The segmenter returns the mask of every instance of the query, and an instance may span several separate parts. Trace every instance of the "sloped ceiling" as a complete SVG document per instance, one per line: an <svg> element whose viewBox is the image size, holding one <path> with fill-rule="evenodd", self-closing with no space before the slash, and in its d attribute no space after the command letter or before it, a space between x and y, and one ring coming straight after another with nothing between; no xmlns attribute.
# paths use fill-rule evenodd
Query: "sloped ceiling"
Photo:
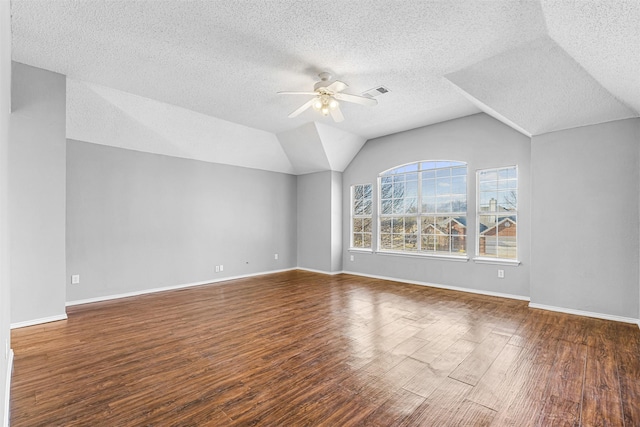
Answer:
<svg viewBox="0 0 640 427"><path fill-rule="evenodd" d="M233 123L175 106L93 84L67 79L67 98L73 102L67 102L67 138L123 148L172 156L294 174L294 168L275 135L269 132Z"/></svg>
<svg viewBox="0 0 640 427"><path fill-rule="evenodd" d="M295 129L278 134L278 138L294 168L296 174L303 174L329 170L342 172L366 142L365 138L319 123L308 123Z"/></svg>
<svg viewBox="0 0 640 427"><path fill-rule="evenodd" d="M279 134L278 137L289 159L295 166L295 172L298 174L311 173L321 171L330 170L330 165L314 123L308 123L298 128L294 129Z"/></svg>
<svg viewBox="0 0 640 427"><path fill-rule="evenodd" d="M474 64L462 70L446 75L448 79L462 90L478 107L529 136L559 130L631 117L635 117L635 112L618 100L548 36L524 44L519 47ZM540 91L542 85L546 90Z"/></svg>
<svg viewBox="0 0 640 427"><path fill-rule="evenodd" d="M640 110L640 0L592 1L575 2L551 0L543 0L541 3L548 29L548 34L597 81L616 98L633 109L637 117Z"/></svg>
<svg viewBox="0 0 640 427"><path fill-rule="evenodd" d="M71 82L68 99L70 134L106 143L107 135L122 133L115 118L111 122L114 129L106 130L98 109L82 111L85 102L110 103L111 116L125 120L125 126L147 142L134 142L138 137L120 135L119 145L136 149L155 150L212 161L245 163L250 167L299 173L321 167L340 169L359 141L485 111L528 135L640 115L640 2L636 0L524 0L454 1L321 0L311 1L271 0L267 2L226 0L209 1L147 0L138 1L12 0L13 59L19 62L65 74ZM349 84L349 92L357 94L384 84L391 92L378 98L378 106L371 108L342 103L346 120L338 125L310 110L291 120L286 116L305 100L275 93L283 90L310 91L319 71L326 71ZM180 116L159 125L139 111L132 115L130 103ZM293 146L292 135L299 135L312 145ZM337 140L349 141L341 154ZM122 93L138 95L139 99L127 98ZM230 137L242 141L233 146Z"/></svg>

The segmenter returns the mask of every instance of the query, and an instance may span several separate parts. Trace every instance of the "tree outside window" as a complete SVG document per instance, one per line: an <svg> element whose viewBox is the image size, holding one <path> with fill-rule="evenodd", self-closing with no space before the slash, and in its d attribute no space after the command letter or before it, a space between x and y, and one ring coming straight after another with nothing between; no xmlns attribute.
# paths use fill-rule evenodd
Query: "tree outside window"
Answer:
<svg viewBox="0 0 640 427"><path fill-rule="evenodd" d="M351 190L352 207L351 210L351 248L368 249L372 248L372 184L362 184L360 185L352 185Z"/></svg>

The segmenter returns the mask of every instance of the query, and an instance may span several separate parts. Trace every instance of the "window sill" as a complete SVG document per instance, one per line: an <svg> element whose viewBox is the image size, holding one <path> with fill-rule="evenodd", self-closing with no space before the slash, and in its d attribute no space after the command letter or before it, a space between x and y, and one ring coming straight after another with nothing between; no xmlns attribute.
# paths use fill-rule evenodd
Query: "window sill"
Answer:
<svg viewBox="0 0 640 427"><path fill-rule="evenodd" d="M465 255L461 256L457 255L443 255L437 254L419 253L415 252L411 253L407 252L378 251L377 251L375 254L380 255L384 255L404 257L423 258L438 259L438 260L458 262L468 262L469 258Z"/></svg>
<svg viewBox="0 0 640 427"><path fill-rule="evenodd" d="M473 261L478 264L482 264L503 265L509 265L516 266L520 265L520 261L516 260L502 259L495 258L491 258L475 257L477 258L473 258Z"/></svg>
<svg viewBox="0 0 640 427"><path fill-rule="evenodd" d="M349 247L348 252L363 253L373 254L373 250L372 249L360 248L350 248Z"/></svg>

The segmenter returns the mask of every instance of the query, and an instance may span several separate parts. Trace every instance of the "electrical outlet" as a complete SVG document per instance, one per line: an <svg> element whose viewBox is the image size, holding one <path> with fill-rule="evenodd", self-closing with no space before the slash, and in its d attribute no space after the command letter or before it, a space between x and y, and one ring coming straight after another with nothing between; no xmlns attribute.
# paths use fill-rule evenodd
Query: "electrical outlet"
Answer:
<svg viewBox="0 0 640 427"><path fill-rule="evenodd" d="M220 272L220 266L215 266L215 272L218 273Z"/></svg>
<svg viewBox="0 0 640 427"><path fill-rule="evenodd" d="M222 265L220 265L220 271L221 273L224 269L224 266Z"/></svg>
<svg viewBox="0 0 640 427"><path fill-rule="evenodd" d="M504 270L502 269L498 269L498 278L503 278L505 277Z"/></svg>
<svg viewBox="0 0 640 427"><path fill-rule="evenodd" d="M279 255L277 254L278 253L274 254L274 259L277 260L279 259Z"/></svg>
<svg viewBox="0 0 640 427"><path fill-rule="evenodd" d="M71 284L79 284L80 282L80 275L72 275L71 278Z"/></svg>
<svg viewBox="0 0 640 427"><path fill-rule="evenodd" d="M354 255L350 255L350 261L354 261Z"/></svg>

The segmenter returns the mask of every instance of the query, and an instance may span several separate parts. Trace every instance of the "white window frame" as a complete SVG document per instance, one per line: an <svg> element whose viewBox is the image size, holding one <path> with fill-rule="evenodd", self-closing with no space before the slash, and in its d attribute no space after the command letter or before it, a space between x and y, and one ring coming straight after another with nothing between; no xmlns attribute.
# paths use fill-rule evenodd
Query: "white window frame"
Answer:
<svg viewBox="0 0 640 427"><path fill-rule="evenodd" d="M361 184L355 184L351 185L350 190L350 240L349 251L356 251L373 252L373 185L370 183L363 183ZM370 241L370 247L358 247L354 246L354 219L369 219L371 224ZM365 187L369 186L371 190L371 212L368 214L361 214L357 215L355 212L355 189L359 186Z"/></svg>
<svg viewBox="0 0 640 427"><path fill-rule="evenodd" d="M395 166L380 173L378 177L377 205L378 209L377 216L377 253L381 254L414 257L425 257L438 258L459 261L467 261L469 252L468 241L469 236L468 231L468 223L465 227L465 252L457 254L453 252L448 253L444 252L422 250L421 246L422 234L422 218L426 216L447 216L452 217L465 215L465 223L469 217L468 190L469 181L468 170L468 163L460 160L423 160ZM422 169L422 164L431 162L435 163L442 162L450 162L458 164L447 168L458 168L464 165L465 169L465 202L467 207L465 211L433 213L422 213L422 190L423 172L432 170L435 171L448 167ZM404 173L417 173L418 192L417 197L417 212L414 214L383 214L382 203L382 179L386 176L394 176L395 174L388 175L389 172L398 169L414 165L419 165L415 172L409 171ZM405 217L416 218L417 222L417 247L415 251L396 250L384 249L382 246L382 219L391 217Z"/></svg>
<svg viewBox="0 0 640 427"><path fill-rule="evenodd" d="M499 167L480 169L476 170L476 221L475 244L475 253L474 262L482 264L496 264L519 265L520 263L518 258L520 254L519 243L519 232L516 228L515 244L516 254L515 258L493 257L480 254L481 223L480 218L485 215L500 217L516 217L515 225L519 224L519 213L520 177L518 165L508 165ZM495 171L499 177L499 170L515 169L516 173L516 204L515 211L501 212L499 210L491 211L480 211L481 207L480 198L481 200L481 193L480 189L481 185L480 178L481 173ZM496 222L496 227L500 224ZM496 203L496 207L500 206Z"/></svg>

